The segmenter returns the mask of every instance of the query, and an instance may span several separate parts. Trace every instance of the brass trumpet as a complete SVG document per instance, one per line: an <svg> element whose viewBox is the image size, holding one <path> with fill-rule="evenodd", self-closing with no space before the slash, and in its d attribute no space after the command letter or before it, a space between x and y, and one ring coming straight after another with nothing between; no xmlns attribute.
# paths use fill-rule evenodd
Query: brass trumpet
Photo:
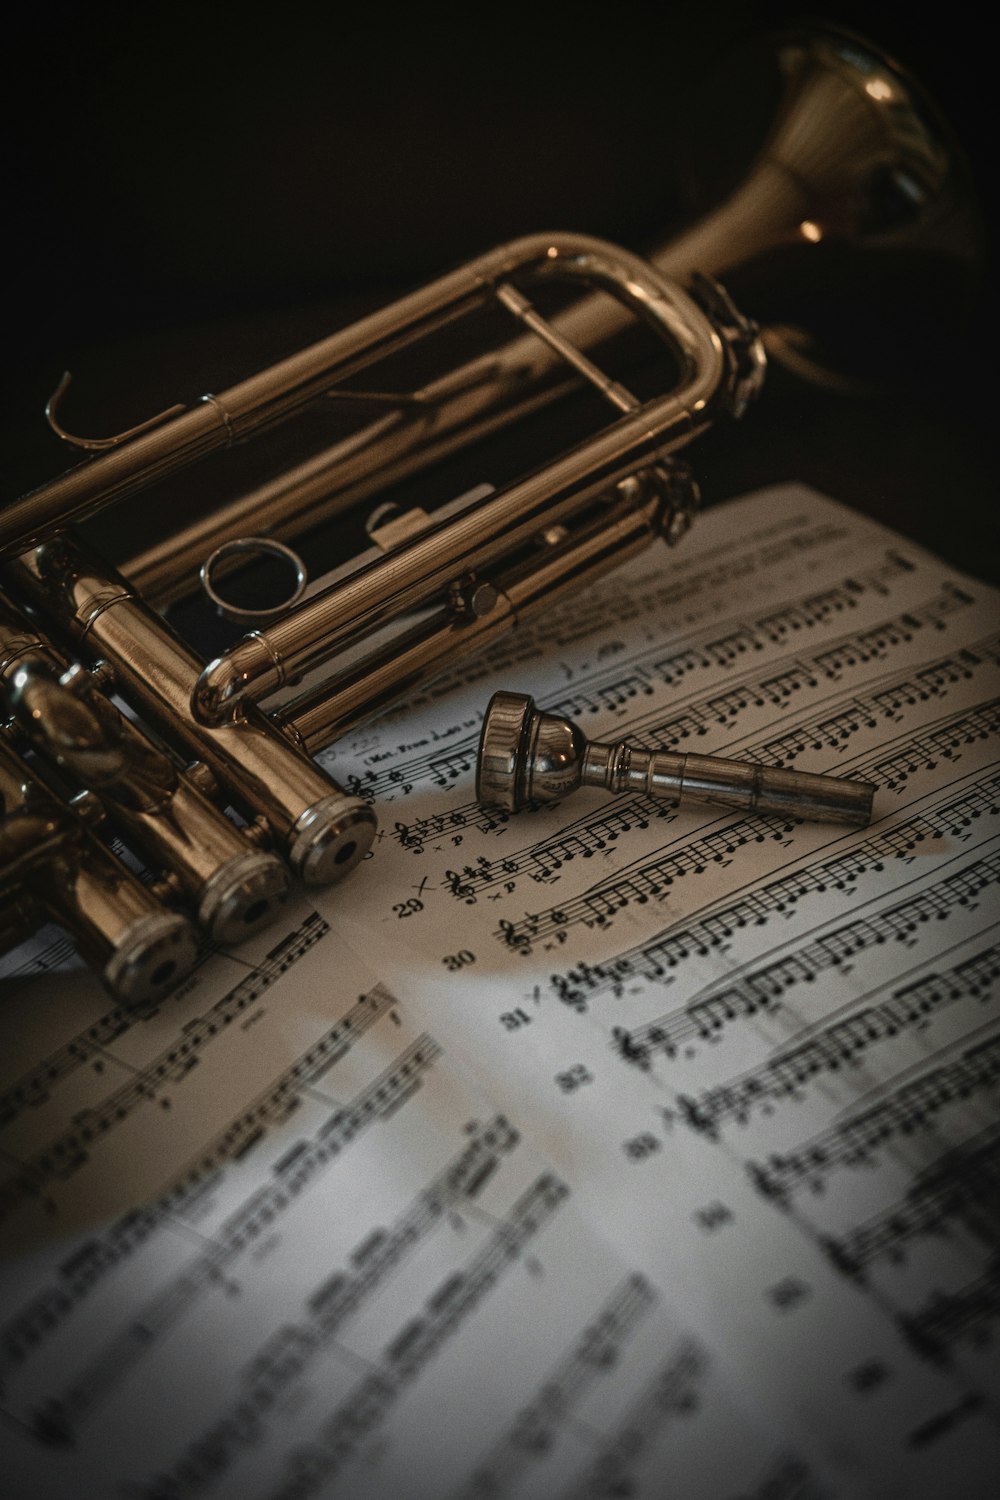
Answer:
<svg viewBox="0 0 1000 1500"><path fill-rule="evenodd" d="M114 994L131 1005L153 1000L181 979L199 950L188 912L215 942L230 943L273 919L295 878L321 885L342 878L368 851L376 826L371 806L340 788L310 757L418 682L660 538L677 543L695 515L698 488L676 453L720 417L743 415L765 377L765 347L803 365L812 357L785 330L762 334L713 278L778 246L839 236L874 237L928 221L952 191L952 155L911 83L864 42L820 30L782 44L787 97L767 144L740 188L706 218L644 259L603 241L571 234L535 235L503 246L225 391L168 411L117 438L82 446L105 449L0 513L0 673L9 717L0 737L0 937L10 947L46 918L66 926ZM540 468L485 496L400 515L379 506L368 521L370 548L304 598L305 570L286 540L585 384L593 388L613 414L608 424ZM376 402L380 414L351 434L115 570L71 526L327 397ZM478 316L493 307L509 321L511 337L402 394L352 387L429 337ZM643 401L599 364L601 349L635 322L653 331L677 371L670 389ZM189 592L197 575L215 604L255 628L207 665L158 611ZM295 586L283 605L252 613L225 596L227 569L250 554L277 554L289 561ZM262 703L332 661L334 675L267 712ZM110 829L159 877L146 884L107 846ZM549 316L536 303L553 287L579 294ZM363 655L357 648L375 631L380 640Z"/></svg>

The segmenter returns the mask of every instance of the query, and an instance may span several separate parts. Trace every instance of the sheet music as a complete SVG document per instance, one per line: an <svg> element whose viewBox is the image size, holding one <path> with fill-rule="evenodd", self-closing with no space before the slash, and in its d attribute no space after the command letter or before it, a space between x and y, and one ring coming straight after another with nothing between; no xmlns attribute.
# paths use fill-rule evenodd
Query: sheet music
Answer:
<svg viewBox="0 0 1000 1500"><path fill-rule="evenodd" d="M147 1016L116 1009L51 932L6 962L0 1116L3 1319L0 1364L7 1482L23 1496L657 1496L992 1495L998 1461L1000 1138L1000 805L998 597L875 524L794 485L709 511L678 551L655 550L338 746L325 759L337 778L378 801L381 829L374 855L341 887L298 902L286 927L234 953L210 955L183 989ZM558 807L505 819L474 804L471 773L481 714L496 687L523 689L597 736L865 777L877 784L873 825L854 832L581 792Z"/></svg>

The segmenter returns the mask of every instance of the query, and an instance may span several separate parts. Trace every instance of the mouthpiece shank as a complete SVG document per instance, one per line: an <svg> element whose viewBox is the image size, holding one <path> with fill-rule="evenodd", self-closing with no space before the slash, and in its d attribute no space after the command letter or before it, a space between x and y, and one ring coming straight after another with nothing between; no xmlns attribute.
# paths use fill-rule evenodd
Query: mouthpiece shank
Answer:
<svg viewBox="0 0 1000 1500"><path fill-rule="evenodd" d="M871 820L874 787L868 782L768 767L716 757L643 750L623 743L588 745L580 784L598 786L613 792L632 790L689 804L704 803L728 807L748 813L770 813L863 827Z"/></svg>

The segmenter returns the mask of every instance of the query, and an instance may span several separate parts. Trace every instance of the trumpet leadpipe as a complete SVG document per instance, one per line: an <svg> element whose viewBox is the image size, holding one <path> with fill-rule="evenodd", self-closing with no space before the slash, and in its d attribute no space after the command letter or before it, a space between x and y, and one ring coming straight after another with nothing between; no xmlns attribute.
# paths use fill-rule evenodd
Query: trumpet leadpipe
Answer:
<svg viewBox="0 0 1000 1500"><path fill-rule="evenodd" d="M480 306L511 279L529 268L536 278L547 278L556 273L587 285L601 285L617 296L628 285L639 313L653 323L664 321L656 295L650 296L651 272L639 258L588 236L532 235L498 248L372 314L223 391L203 397L194 407L165 415L164 419L5 507L0 517L0 557L13 556L37 545L63 528L140 492L152 482L179 471L197 459L278 422L352 376ZM690 335L684 320L677 317L673 333L684 351Z"/></svg>

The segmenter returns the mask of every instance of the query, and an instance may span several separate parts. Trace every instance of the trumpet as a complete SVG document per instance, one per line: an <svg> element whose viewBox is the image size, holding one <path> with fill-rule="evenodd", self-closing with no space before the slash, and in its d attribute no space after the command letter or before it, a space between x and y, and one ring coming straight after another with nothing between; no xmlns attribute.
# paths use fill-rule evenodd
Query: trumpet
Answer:
<svg viewBox="0 0 1000 1500"><path fill-rule="evenodd" d="M676 545L697 513L698 488L679 452L716 421L742 417L761 388L769 354L819 368L788 329L759 330L715 279L779 247L838 237L881 239L930 221L953 192L954 158L916 86L867 43L819 29L785 39L780 50L786 96L768 140L743 183L703 220L643 258L597 238L565 233L532 235L502 246L224 391L167 411L112 439L76 440L60 425L58 391L48 417L58 435L91 451L85 461L0 512L0 675L7 720L0 734L0 941L9 948L48 920L63 925L121 1003L152 1003L188 973L203 940L233 944L275 918L295 880L323 886L343 878L369 851L377 825L371 805L341 788L312 757L415 685L661 539ZM379 414L349 434L115 568L76 528L79 523L322 401L374 403ZM499 489L401 513L379 500L389 488L582 387L594 390L611 420L551 460ZM379 389L379 372L448 330L465 329L492 309L509 325L499 344L401 392ZM348 508L371 503L367 550L306 593L307 569L288 541ZM643 400L601 365L602 351L635 326L650 331L673 369L672 385ZM189 593L197 577L212 603L248 632L206 663L161 612ZM260 608L241 605L226 582L235 566L262 557L280 560L293 580L287 598ZM137 878L136 860L155 876Z"/></svg>

